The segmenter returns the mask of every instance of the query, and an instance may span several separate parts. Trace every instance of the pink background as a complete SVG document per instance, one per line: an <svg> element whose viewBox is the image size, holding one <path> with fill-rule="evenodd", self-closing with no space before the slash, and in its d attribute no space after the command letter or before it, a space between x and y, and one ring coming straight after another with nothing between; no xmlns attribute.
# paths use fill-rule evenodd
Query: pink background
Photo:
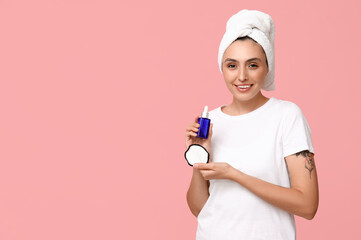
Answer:
<svg viewBox="0 0 361 240"><path fill-rule="evenodd" d="M188 209L185 197L192 173L183 156L185 127L207 106L212 109L231 102L231 96L224 83L217 64L218 47L228 18L243 8L264 11L273 17L276 29L276 91L264 92L266 96L292 101L301 107L311 127L319 178L320 204L316 217L311 221L296 217L298 239L361 239L360 217L361 187L360 161L361 119L360 107L361 31L361 4L360 0L328 1L242 1L145 1L130 2L103 0L12 0L0 0L0 240L115 239L195 239L196 219Z"/></svg>

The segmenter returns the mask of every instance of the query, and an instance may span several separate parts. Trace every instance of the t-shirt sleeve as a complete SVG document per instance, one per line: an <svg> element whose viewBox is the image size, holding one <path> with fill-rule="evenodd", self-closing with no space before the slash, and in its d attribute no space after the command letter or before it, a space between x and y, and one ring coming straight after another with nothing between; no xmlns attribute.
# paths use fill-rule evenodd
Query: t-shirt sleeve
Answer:
<svg viewBox="0 0 361 240"><path fill-rule="evenodd" d="M283 158L293 154L304 150L308 150L313 153L314 153L311 136L311 130L308 123L301 110L296 104L290 103L290 105L286 107L287 111L285 113L282 130L283 129L282 139L283 151Z"/></svg>

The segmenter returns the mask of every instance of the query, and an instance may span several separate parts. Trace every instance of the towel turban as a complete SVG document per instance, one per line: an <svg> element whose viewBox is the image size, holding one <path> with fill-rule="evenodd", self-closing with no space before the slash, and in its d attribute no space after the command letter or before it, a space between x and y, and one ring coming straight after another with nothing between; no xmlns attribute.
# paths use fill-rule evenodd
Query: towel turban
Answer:
<svg viewBox="0 0 361 240"><path fill-rule="evenodd" d="M275 89L274 78L275 71L274 50L274 39L275 33L274 24L272 18L268 14L255 10L250 10L244 9L230 17L226 25L226 31L222 39L219 47L218 58L218 62L221 73L222 73L222 60L224 53L230 44L239 37L247 36L251 38L261 45L266 55L269 70L266 76L262 89L270 91Z"/></svg>

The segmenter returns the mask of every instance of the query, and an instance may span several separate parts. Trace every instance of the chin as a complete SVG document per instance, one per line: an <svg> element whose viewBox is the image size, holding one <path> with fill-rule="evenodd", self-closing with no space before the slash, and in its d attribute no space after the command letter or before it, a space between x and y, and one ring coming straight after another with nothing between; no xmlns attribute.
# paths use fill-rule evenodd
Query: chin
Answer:
<svg viewBox="0 0 361 240"><path fill-rule="evenodd" d="M260 93L260 89L252 89L252 91L244 93L238 92L236 91L238 90L232 91L231 92L232 94L234 99L236 99L240 101L248 101L257 98L261 95Z"/></svg>
<svg viewBox="0 0 361 240"><path fill-rule="evenodd" d="M239 101L246 101L244 102L249 101L256 98L256 96L234 96L234 99L237 99Z"/></svg>

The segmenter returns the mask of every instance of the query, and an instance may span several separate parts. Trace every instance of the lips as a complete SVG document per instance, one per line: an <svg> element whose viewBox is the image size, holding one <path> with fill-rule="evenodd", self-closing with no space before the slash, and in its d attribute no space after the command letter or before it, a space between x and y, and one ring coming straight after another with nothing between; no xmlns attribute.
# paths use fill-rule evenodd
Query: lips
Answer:
<svg viewBox="0 0 361 240"><path fill-rule="evenodd" d="M253 85L254 84L238 84L240 85L235 85L235 86L238 90L240 92L246 92L250 90Z"/></svg>

